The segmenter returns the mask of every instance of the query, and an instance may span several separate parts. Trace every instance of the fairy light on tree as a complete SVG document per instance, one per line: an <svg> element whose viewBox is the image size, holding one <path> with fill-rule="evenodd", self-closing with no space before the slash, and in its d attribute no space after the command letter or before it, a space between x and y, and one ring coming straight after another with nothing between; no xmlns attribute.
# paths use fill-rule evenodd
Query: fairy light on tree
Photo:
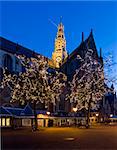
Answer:
<svg viewBox="0 0 117 150"><path fill-rule="evenodd" d="M65 86L66 77L64 74L55 72L57 73L53 77L51 73L48 73L48 64L44 57L40 56L37 56L37 58L27 58L24 56L17 56L21 63L25 68L25 72L21 73L17 76L17 75L6 74L6 72L4 69L4 76L3 81L1 85L2 88L8 87L10 89L11 93L11 102L19 101L23 103L26 102L28 102L33 103L33 107L35 119L35 127L37 130L37 122L36 105L38 102L45 103L45 105L48 105L49 102L51 102L55 104L55 99L58 100L59 100L59 95L61 94L62 88L63 87Z"/></svg>
<svg viewBox="0 0 117 150"><path fill-rule="evenodd" d="M70 82L71 90L71 94L66 96L66 99L70 99L71 103L75 103L78 110L80 110L84 108L86 111L86 123L87 129L89 126L90 109L98 109L100 105L100 99L101 101L103 97L108 91L108 89L105 83L107 83L107 78L105 78L104 73L103 63L100 63L100 61L93 58L93 50L89 49L88 49L85 55L84 59L79 56L78 57L81 63L80 67L76 72L71 83Z"/></svg>

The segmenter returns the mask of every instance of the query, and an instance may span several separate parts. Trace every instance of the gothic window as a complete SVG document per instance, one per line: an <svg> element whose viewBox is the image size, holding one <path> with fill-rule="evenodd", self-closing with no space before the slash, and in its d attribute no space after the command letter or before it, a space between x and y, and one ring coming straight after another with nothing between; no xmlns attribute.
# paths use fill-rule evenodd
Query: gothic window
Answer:
<svg viewBox="0 0 117 150"><path fill-rule="evenodd" d="M13 69L13 62L11 56L7 54L5 54L4 59L3 65L5 69L6 68L10 71L14 70Z"/></svg>

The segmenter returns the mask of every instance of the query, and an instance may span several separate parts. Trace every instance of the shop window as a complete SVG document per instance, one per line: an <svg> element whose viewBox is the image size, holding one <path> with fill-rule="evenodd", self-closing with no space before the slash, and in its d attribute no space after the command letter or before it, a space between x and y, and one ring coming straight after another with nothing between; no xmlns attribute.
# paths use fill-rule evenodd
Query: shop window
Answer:
<svg viewBox="0 0 117 150"><path fill-rule="evenodd" d="M1 126L1 117L0 119L0 128Z"/></svg>
<svg viewBox="0 0 117 150"><path fill-rule="evenodd" d="M2 118L2 126L5 126L5 118Z"/></svg>
<svg viewBox="0 0 117 150"><path fill-rule="evenodd" d="M6 118L6 126L10 126L10 118Z"/></svg>

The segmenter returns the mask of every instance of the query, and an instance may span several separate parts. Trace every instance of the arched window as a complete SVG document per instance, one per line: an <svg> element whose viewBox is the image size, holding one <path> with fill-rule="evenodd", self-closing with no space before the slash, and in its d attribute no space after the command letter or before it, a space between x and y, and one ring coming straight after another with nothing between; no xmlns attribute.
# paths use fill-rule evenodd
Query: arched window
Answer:
<svg viewBox="0 0 117 150"><path fill-rule="evenodd" d="M5 54L4 59L4 65L3 63L4 67L5 68L6 68L11 72L13 69L13 62L11 56L7 54Z"/></svg>

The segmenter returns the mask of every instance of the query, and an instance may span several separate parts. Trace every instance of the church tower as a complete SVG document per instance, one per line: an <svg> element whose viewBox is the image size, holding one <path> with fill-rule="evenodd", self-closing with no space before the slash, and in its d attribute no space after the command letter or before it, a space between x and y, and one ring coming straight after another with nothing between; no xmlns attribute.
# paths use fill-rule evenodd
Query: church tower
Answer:
<svg viewBox="0 0 117 150"><path fill-rule="evenodd" d="M58 30L57 35L55 39L55 44L54 51L52 55L52 60L55 68L59 68L63 61L67 58L66 43L64 32L64 27L62 23L60 21L60 24L58 26Z"/></svg>

